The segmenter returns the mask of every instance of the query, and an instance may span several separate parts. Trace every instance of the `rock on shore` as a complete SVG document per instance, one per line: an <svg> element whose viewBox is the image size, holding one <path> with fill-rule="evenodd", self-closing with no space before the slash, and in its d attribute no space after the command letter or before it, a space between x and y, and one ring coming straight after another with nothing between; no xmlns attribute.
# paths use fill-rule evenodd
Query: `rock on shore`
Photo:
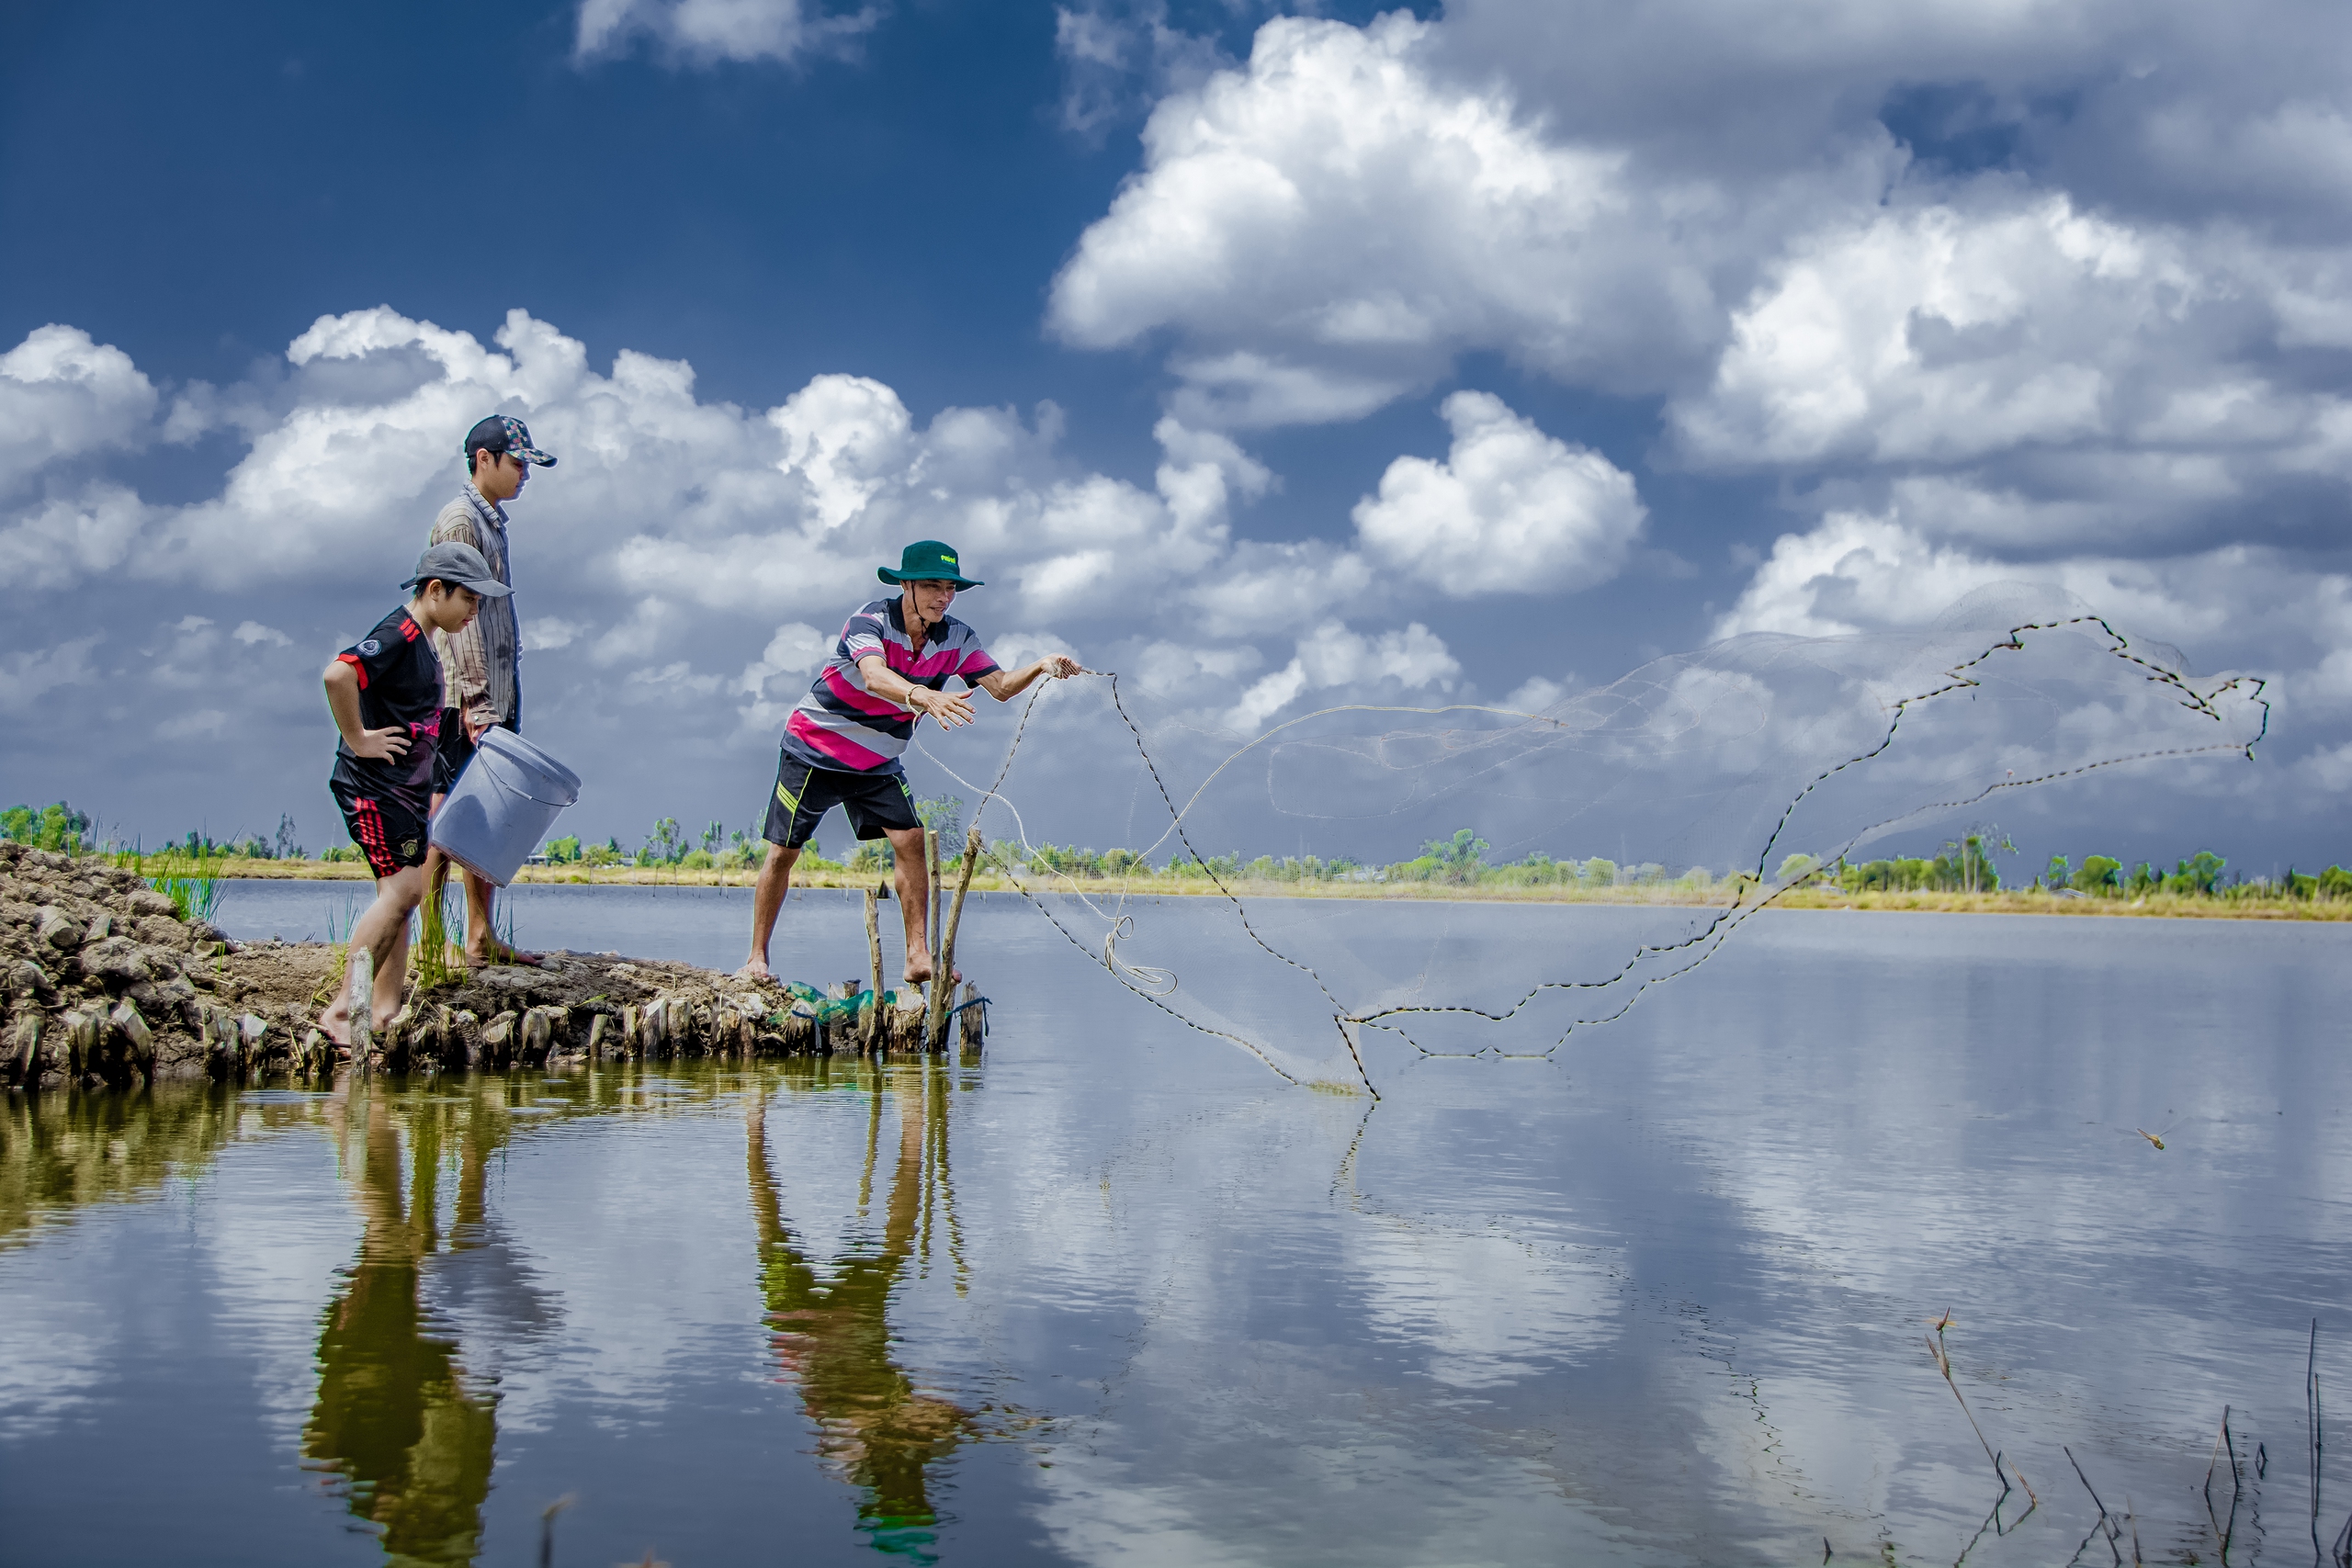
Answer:
<svg viewBox="0 0 2352 1568"><path fill-rule="evenodd" d="M0 843L0 1081L22 1089L128 1083L173 1077L243 1077L267 1072L329 1073L348 1058L313 1027L338 978L339 950L322 943L232 942L208 923L179 919L171 901L135 874L103 862ZM400 1017L378 1035L369 1066L391 1071L535 1065L567 1059L803 1054L857 1049L854 1019L811 1020L809 1005L772 982L756 985L684 964L565 953L550 954L543 967L499 966L459 973L454 985L424 992L413 985ZM922 1019L911 993L884 1014L887 1050L920 1049ZM978 1045L981 1009L972 1008L957 1020L964 1045ZM854 995L861 982L829 987L836 998Z"/></svg>

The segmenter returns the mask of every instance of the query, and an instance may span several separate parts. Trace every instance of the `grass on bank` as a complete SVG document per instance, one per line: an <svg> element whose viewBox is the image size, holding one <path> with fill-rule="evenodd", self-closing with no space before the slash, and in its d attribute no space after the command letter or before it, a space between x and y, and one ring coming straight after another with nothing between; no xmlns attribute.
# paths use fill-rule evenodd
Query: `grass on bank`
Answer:
<svg viewBox="0 0 2352 1568"><path fill-rule="evenodd" d="M179 919L210 922L219 908L224 878L238 874L221 869L228 863L225 857L188 853L175 848L151 855L138 849L115 852L110 858L115 865L145 878L153 890L169 898Z"/></svg>

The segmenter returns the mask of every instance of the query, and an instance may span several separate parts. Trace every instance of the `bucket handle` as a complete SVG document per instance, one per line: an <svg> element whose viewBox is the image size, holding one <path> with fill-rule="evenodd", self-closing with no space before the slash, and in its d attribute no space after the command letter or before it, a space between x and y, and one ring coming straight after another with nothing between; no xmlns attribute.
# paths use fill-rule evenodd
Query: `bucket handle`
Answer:
<svg viewBox="0 0 2352 1568"><path fill-rule="evenodd" d="M570 799L553 800L542 797L500 775L498 770L493 769L491 773L502 788L538 804L564 810L577 803L578 794L576 782ZM493 747L491 754L504 756L510 763L519 764L526 760L506 754Z"/></svg>
<svg viewBox="0 0 2352 1568"><path fill-rule="evenodd" d="M550 800L537 795L530 791L498 776L493 770L492 775L500 788L540 805L559 809L566 809L577 803L577 793L573 792L572 798L566 800Z"/></svg>

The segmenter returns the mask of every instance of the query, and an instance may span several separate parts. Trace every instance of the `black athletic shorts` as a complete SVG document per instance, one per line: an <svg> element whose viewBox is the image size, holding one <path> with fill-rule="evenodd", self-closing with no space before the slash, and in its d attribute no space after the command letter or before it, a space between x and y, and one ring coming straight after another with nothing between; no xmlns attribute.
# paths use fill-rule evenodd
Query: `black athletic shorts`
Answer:
<svg viewBox="0 0 2352 1568"><path fill-rule="evenodd" d="M807 844L826 811L837 804L844 807L855 836L862 840L883 838L887 829L919 828L910 788L902 773L862 773L819 768L792 759L781 754L777 780L767 807L763 839L796 849Z"/></svg>
<svg viewBox="0 0 2352 1568"><path fill-rule="evenodd" d="M477 748L464 723L461 710L444 707L433 785L435 795L445 795L450 793ZM516 720L510 718L499 721L499 726L519 734Z"/></svg>
<svg viewBox="0 0 2352 1568"><path fill-rule="evenodd" d="M366 787L338 773L330 778L330 787L341 808L351 838L360 846L374 874L380 880L408 867L423 865L429 844L427 818L424 804L406 800L389 791L362 792Z"/></svg>

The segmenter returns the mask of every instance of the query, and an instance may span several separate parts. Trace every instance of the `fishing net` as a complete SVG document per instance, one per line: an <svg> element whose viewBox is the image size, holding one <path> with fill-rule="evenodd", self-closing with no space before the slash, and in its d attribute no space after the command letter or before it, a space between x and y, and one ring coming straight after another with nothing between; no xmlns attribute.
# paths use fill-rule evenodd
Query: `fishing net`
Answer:
<svg viewBox="0 0 2352 1568"><path fill-rule="evenodd" d="M2268 722L2259 679L2193 679L2177 649L2129 637L2075 600L2020 586L1973 593L1926 631L1819 637L1754 634L1664 659L1532 712L1476 704L1331 705L1242 733L1230 719L1233 694L1110 675L1047 683L1027 701L991 783L949 768L980 803L974 818L1034 907L1145 1002L1253 1054L1287 1078L1375 1086L1381 1052L1546 1056L1581 1028L1623 1016L1647 987L1692 970L1787 888L1890 836L1985 818L2021 793L2158 766L2207 770L2251 756ZM1079 876L1058 868L1053 840L1123 845ZM1163 898L1171 861L1203 898ZM1476 868L1478 901L1447 900L1448 884Z"/></svg>

